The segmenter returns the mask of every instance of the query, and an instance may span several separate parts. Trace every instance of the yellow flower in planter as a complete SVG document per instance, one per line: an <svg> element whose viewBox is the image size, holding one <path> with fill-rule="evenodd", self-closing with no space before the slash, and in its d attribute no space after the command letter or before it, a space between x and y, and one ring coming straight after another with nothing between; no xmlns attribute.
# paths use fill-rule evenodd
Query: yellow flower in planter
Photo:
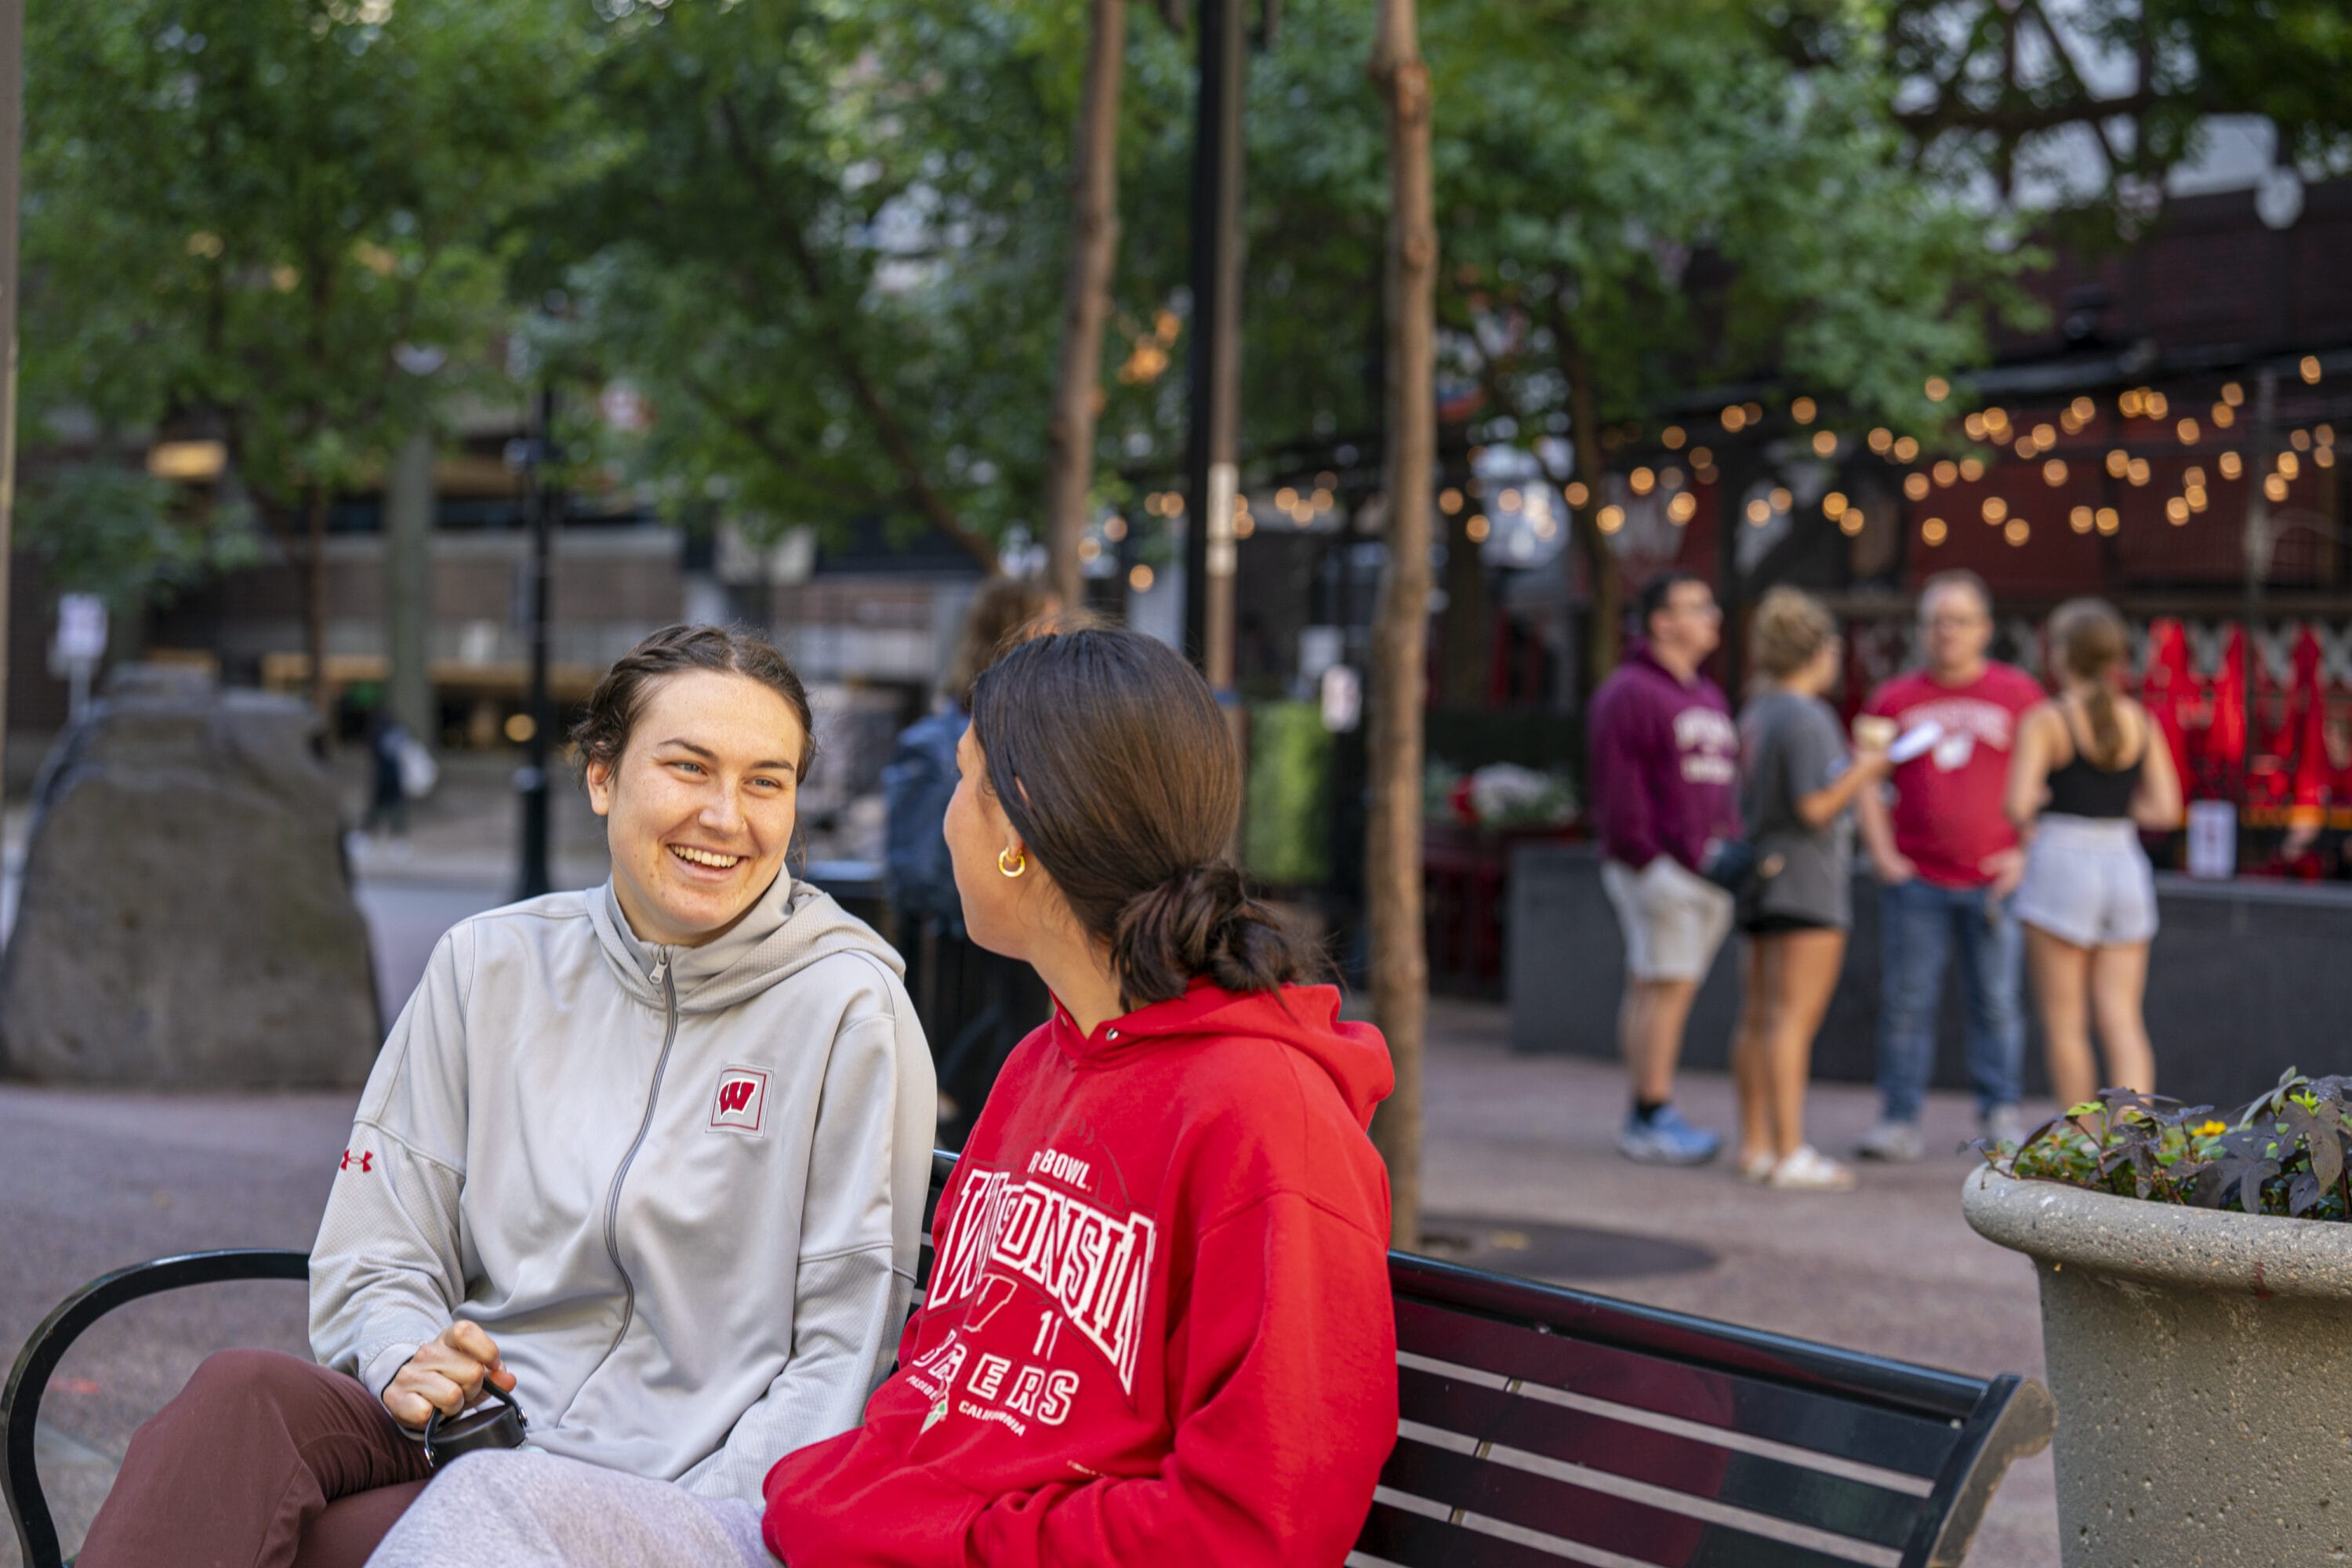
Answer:
<svg viewBox="0 0 2352 1568"><path fill-rule="evenodd" d="M2228 1131L2227 1125L2217 1118L2206 1121L2196 1128L2195 1131L2199 1136L2209 1137L2221 1135Z"/></svg>

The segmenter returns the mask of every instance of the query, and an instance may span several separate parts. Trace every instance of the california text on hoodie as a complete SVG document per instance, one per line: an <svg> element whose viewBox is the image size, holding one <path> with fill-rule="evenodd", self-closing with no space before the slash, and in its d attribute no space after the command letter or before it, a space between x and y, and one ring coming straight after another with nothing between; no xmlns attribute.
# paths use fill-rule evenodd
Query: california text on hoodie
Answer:
<svg viewBox="0 0 2352 1568"><path fill-rule="evenodd" d="M1694 872L1702 869L1707 840L1738 837L1737 792L1739 742L1725 696L1713 681L1699 674L1685 683L1660 663L1645 642L1631 644L1623 662L1601 685L1591 704L1588 773L1596 828L1606 857L1638 870L1663 852Z"/></svg>
<svg viewBox="0 0 2352 1568"><path fill-rule="evenodd" d="M698 948L646 946L626 926L610 887L541 898L469 919L443 936L371 1074L310 1259L310 1335L315 1356L380 1394L416 1349L458 1317L482 1324L513 1373L533 1446L713 1496L758 1500L761 1477L782 1453L847 1429L889 1363L893 1334L911 1297L936 1107L932 1067L889 948L824 894L784 873L726 934Z"/></svg>
<svg viewBox="0 0 2352 1568"><path fill-rule="evenodd" d="M1009 1060L939 1206L929 1300L904 1333L898 1370L873 1396L861 1429L782 1458L767 1479L766 1541L792 1568L1111 1568L1111 1564L1339 1565L1358 1534L1397 1430L1395 1333L1386 1268L1388 1177L1364 1131L1393 1079L1383 1040L1369 1025L1338 1022L1338 993L1328 986L1237 995L1198 982L1187 994L1080 1033L1061 1008Z"/></svg>

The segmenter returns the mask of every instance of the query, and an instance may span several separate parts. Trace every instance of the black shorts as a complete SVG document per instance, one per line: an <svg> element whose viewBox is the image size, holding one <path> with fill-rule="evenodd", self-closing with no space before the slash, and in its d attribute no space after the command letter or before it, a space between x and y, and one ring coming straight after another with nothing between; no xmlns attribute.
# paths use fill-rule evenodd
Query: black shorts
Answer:
<svg viewBox="0 0 2352 1568"><path fill-rule="evenodd" d="M1843 929L1832 921L1797 915L1764 912L1748 916L1741 921L1741 931L1750 937L1811 931Z"/></svg>

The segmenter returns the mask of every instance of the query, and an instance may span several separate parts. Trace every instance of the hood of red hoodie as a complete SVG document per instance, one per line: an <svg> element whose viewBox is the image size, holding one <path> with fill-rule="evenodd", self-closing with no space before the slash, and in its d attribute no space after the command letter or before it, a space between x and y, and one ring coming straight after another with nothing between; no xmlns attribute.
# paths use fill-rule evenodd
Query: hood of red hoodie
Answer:
<svg viewBox="0 0 2352 1568"><path fill-rule="evenodd" d="M1307 1058L1331 1080L1360 1126L1369 1127L1373 1110L1393 1091L1395 1075L1384 1038L1371 1024L1339 1019L1340 992L1333 985L1287 986L1271 992L1233 993L1197 978L1185 994L1104 1022L1090 1034L1081 1034L1058 998L1051 1028L1055 1045L1076 1067L1109 1066L1127 1054L1148 1050L1171 1040L1208 1037L1259 1037Z"/></svg>

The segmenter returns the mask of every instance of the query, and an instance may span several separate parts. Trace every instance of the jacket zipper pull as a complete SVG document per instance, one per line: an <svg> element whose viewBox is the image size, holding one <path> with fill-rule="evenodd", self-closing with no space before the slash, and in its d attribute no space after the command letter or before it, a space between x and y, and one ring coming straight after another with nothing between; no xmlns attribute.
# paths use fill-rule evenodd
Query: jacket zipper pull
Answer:
<svg viewBox="0 0 2352 1568"><path fill-rule="evenodd" d="M653 983L657 985L664 984L671 963L670 955L665 950L657 950L658 954L657 959L650 973L650 977Z"/></svg>

